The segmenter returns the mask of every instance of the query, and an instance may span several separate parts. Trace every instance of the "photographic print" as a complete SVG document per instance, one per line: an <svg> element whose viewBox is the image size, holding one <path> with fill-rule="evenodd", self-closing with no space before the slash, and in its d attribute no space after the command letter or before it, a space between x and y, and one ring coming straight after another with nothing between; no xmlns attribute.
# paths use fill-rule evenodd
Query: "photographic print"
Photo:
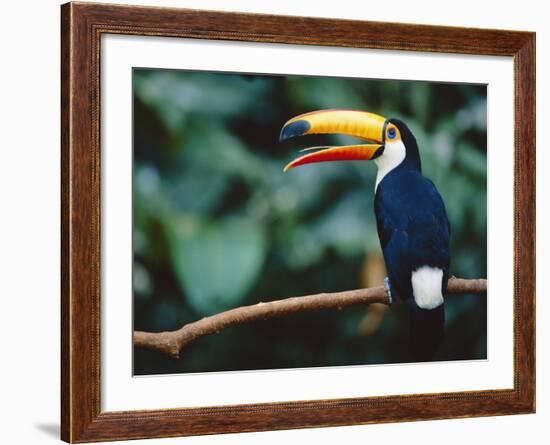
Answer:
<svg viewBox="0 0 550 445"><path fill-rule="evenodd" d="M175 331L194 322L241 308L204 334L195 334L175 357L141 345L134 346L134 375L364 365L457 360L487 359L487 305L485 292L447 294L448 278L479 279L487 275L487 86L472 84L287 75L270 75L133 68L133 314L135 331L152 332ZM244 307L299 296L337 292L383 286L390 304L378 303L333 309L299 310L288 313L253 316L250 322L238 321Z"/></svg>

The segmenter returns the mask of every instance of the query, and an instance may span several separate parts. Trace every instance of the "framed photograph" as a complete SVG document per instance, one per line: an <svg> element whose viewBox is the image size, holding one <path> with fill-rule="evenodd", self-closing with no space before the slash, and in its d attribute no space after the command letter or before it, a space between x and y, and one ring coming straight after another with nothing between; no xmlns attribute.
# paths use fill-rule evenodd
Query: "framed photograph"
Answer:
<svg viewBox="0 0 550 445"><path fill-rule="evenodd" d="M62 439L70 443L527 413L535 412L535 33L523 32L68 2L61 8L62 26L62 278Z"/></svg>

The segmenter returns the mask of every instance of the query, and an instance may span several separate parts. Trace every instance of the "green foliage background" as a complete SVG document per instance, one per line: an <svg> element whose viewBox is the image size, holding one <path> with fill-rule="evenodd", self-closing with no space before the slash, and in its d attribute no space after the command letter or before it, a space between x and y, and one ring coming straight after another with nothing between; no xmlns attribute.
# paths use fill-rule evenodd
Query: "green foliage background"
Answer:
<svg viewBox="0 0 550 445"><path fill-rule="evenodd" d="M419 141L424 174L433 180L444 198L452 227L452 274L465 278L486 277L486 87L478 85L293 76L274 76L137 69L133 71L134 109L134 328L149 331L172 330L197 319L237 306L292 296L357 288L364 285L365 259L381 255L373 210L375 166L367 162L345 162L310 165L283 174L282 168L303 146L349 143L345 136L311 136L278 144L278 134L285 121L297 114L323 108L354 108L405 120ZM371 336L360 335L358 328L368 309L362 307L302 314L235 327L201 339L185 349L178 361L141 349L134 349L134 374L146 374L366 364L402 362L405 356L407 324L405 310L396 304ZM486 299L481 296L448 297L446 302L448 334L435 360L486 359Z"/></svg>

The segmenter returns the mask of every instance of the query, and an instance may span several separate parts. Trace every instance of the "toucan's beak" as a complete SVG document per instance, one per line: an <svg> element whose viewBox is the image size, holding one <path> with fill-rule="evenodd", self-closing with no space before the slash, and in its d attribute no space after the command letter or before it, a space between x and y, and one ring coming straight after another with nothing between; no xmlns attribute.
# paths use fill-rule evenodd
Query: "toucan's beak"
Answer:
<svg viewBox="0 0 550 445"><path fill-rule="evenodd" d="M312 147L304 150L318 150L299 157L285 166L284 171L302 165L311 163L344 160L367 160L375 158L383 152L384 133L386 119L378 115L361 111L337 109L315 111L297 116L289 120L283 127L280 134L280 141L299 136L313 134L345 134L376 142L376 144L362 144L326 147Z"/></svg>

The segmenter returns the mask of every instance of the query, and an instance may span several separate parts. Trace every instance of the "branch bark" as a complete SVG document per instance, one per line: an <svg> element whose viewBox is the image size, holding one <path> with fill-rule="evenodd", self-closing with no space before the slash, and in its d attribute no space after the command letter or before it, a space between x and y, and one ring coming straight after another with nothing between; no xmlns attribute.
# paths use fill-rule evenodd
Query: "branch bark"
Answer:
<svg viewBox="0 0 550 445"><path fill-rule="evenodd" d="M300 312L328 309L340 309L347 306L376 303L389 304L388 296L384 287L370 288L331 293L323 293L266 302L261 302L254 305L239 307L183 325L179 330L155 333L139 331L135 331L133 337L135 347L158 351L174 358L179 358L181 350L192 342L203 336L220 332L227 327L270 318L279 317ZM468 279L450 278L448 284L447 294L482 294L487 292L487 279Z"/></svg>

